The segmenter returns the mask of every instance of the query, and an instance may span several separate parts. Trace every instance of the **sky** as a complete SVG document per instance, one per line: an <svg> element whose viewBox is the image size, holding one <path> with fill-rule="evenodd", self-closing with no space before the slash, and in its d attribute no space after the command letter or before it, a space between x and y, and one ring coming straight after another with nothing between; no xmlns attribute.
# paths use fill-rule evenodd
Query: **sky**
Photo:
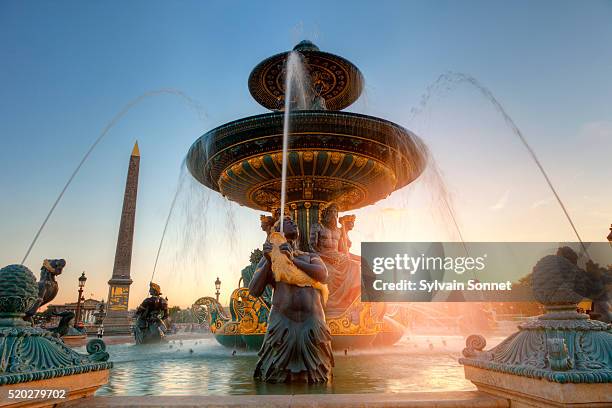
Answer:
<svg viewBox="0 0 612 408"><path fill-rule="evenodd" d="M85 295L105 300L112 269L128 159L135 140L139 142L141 158L130 306L135 307L146 295L162 233L177 186L182 186L161 251L155 277L172 305L188 306L199 297L213 294L215 277L221 276L223 300L237 284L240 268L247 264L249 252L262 243L258 212L229 204L181 174L181 163L189 147L201 134L225 122L267 111L252 99L246 86L250 70L262 59L291 48L302 39L310 39L323 50L344 56L360 68L366 80L365 93L347 110L382 117L413 130L427 143L443 176L445 188L429 175L372 207L358 210L353 243L370 240L422 241L560 241L576 239L534 162L493 105L470 84L441 82L432 88L439 76L449 71L473 76L496 96L538 155L585 241L604 241L612 218L612 108L612 1L513 1L312 1L308 2L186 1L81 2L5 1L0 2L0 187L0 265L19 263L60 190L91 144L125 106L147 92L163 89L174 92L144 97L116 122L82 167L42 233L25 264L37 274L43 258L65 258L69 264L59 279L61 289L54 303L76 301L77 279L83 270L88 277ZM447 197L453 209L460 235L440 197ZM430 99L415 114L429 88Z"/></svg>

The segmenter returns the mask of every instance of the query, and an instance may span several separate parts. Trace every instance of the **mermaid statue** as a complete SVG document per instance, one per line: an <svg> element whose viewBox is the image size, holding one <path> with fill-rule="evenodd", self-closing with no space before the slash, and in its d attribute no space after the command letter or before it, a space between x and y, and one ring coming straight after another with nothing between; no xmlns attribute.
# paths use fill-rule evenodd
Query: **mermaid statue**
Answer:
<svg viewBox="0 0 612 408"><path fill-rule="evenodd" d="M331 345L331 334L325 322L324 304L326 292L327 269L318 254L298 251L299 233L298 228L290 217L285 217L283 221L284 238L278 231L280 222L276 223L270 234L270 238L263 246L263 255L249 286L249 292L254 296L260 296L268 284L274 288L272 303L267 329L254 375L256 379L272 383L293 382L324 383L330 380L334 363Z"/></svg>

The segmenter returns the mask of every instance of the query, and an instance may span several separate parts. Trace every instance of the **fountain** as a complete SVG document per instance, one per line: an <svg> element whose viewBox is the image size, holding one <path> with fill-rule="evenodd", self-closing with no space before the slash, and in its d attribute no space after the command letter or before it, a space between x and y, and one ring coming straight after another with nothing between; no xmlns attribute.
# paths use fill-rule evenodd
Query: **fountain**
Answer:
<svg viewBox="0 0 612 408"><path fill-rule="evenodd" d="M277 220L280 213L290 215L299 227L299 249L320 254L330 273L328 284L330 293L325 312L336 349L367 347L377 339L389 345L398 340L403 332L401 326L384 318L384 304L362 303L360 299L360 257L349 253L348 231L354 226L354 217L339 227L338 213L355 210L375 203L418 178L426 165L428 157L426 146L418 137L397 124L375 117L341 111L359 98L365 81L358 68L343 57L321 51L311 41L302 41L290 52L281 53L265 59L254 68L249 77L249 90L256 101L273 112L240 119L220 126L201 136L192 146L187 155L186 164L193 177L205 186L221 194L229 200L256 210L271 212ZM239 329L245 310L248 294L238 287L230 300L230 313L238 319L227 317L213 297L198 299L195 304L207 308L211 326L220 342L236 345L245 343L245 339ZM251 343L258 348L265 332L265 317L260 312L257 332L258 340ZM301 86L291 86L297 77ZM286 184L282 183L284 171Z"/></svg>
<svg viewBox="0 0 612 408"><path fill-rule="evenodd" d="M32 272L24 265L9 265L0 269L0 355L2 359L0 366L0 393L29 389L48 390L49 394L31 396L24 401L14 400L6 403L11 406L46 406L92 395L98 387L107 383L112 363L107 362L109 355L105 350L105 343L99 339L90 340L86 348L89 355L80 354L69 347L61 340L58 333L32 326L26 319L26 312L46 300L39 297L39 288ZM59 261L52 264L56 267L63 266ZM48 267L52 267L50 262L46 262ZM4 407L5 401L0 400Z"/></svg>
<svg viewBox="0 0 612 408"><path fill-rule="evenodd" d="M612 326L608 323L590 319L588 315L577 310L577 303L584 299L585 288L594 287L589 269L599 269L597 277L602 280L606 272L610 275L612 266L602 267L589 261L585 272L577 264L578 255L570 247L561 247L555 255L548 255L539 260L533 268L533 293L538 302L545 306L545 313L518 325L519 330L491 349L485 351L486 341L482 335L471 335L466 340L466 347L463 351L464 358L458 361L464 365L465 377L474 383L483 392L509 399L512 406L572 406L607 407L612 404L610 385L612 381Z"/></svg>

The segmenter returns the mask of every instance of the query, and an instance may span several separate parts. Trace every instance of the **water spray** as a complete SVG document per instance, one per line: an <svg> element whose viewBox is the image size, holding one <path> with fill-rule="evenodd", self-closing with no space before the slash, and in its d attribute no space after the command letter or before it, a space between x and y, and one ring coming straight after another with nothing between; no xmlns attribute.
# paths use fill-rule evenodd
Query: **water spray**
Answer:
<svg viewBox="0 0 612 408"><path fill-rule="evenodd" d="M418 110L417 107L411 111L411 119L423 110L431 98L435 90L439 88L443 83L447 84L445 89L450 90L450 84L455 84L464 82L469 84L476 88L493 106L502 116L507 125L511 128L512 132L517 136L535 163L562 210L580 244L583 251L590 260L590 256L584 243L569 213L547 173L533 149L519 128L511 117L507 113L502 105L488 88L480 83L477 79L467 74L452 72L453 71L440 75L433 85L428 86L427 91L421 99Z"/></svg>
<svg viewBox="0 0 612 408"><path fill-rule="evenodd" d="M181 91L170 88L163 88L146 92L131 101L122 108L105 127L100 134L86 152L65 184L57 197L36 233L23 258L20 264L24 264L37 241L39 237L63 196L85 162L99 143L102 141L107 134L132 108L143 100L156 95L165 94L169 94L178 96L184 100L197 112L200 119L203 120L205 116L201 107L196 101Z"/></svg>
<svg viewBox="0 0 612 408"><path fill-rule="evenodd" d="M185 158L181 165L181 173L179 177L178 183L169 211L168 215L166 219L162 234L158 248L151 277L150 282L153 282L160 254L163 244L166 233L170 219L173 213L177 198L181 189L182 180L185 175L184 169L185 167Z"/></svg>
<svg viewBox="0 0 612 408"><path fill-rule="evenodd" d="M295 64L299 62L299 56L297 52L293 51L289 53L286 65L285 97L284 110L283 134L282 153L281 187L281 202L279 228L279 232L283 235L284 221L284 216L286 197L287 162L288 158L288 143L291 99L291 91Z"/></svg>

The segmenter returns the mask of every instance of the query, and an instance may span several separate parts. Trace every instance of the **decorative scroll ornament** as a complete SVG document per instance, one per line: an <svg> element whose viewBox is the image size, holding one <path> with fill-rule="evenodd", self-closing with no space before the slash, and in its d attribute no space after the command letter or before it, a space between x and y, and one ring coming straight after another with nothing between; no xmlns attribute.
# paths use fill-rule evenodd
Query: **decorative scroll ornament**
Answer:
<svg viewBox="0 0 612 408"><path fill-rule="evenodd" d="M213 334L227 322L230 321L230 317L225 312L222 305L214 298L210 297L202 297L195 301L192 307L192 311L200 324L207 322L211 331Z"/></svg>
<svg viewBox="0 0 612 408"><path fill-rule="evenodd" d="M267 322L270 311L269 307L262 298L256 298L250 295L247 288L244 287L235 289L230 297L230 316L225 312L221 304L211 297L203 297L197 300L192 307L197 319L201 323L208 322L210 329L213 334L233 335L241 336L239 335L265 334L267 327Z"/></svg>
<svg viewBox="0 0 612 408"><path fill-rule="evenodd" d="M270 311L270 309L261 297L256 298L249 294L248 288L243 287L235 290L232 294L232 301L235 312L239 320L238 328L241 335L265 334L267 327L267 322Z"/></svg>
<svg viewBox="0 0 612 408"><path fill-rule="evenodd" d="M326 321L331 331L332 335L374 335L382 330L382 321L376 307L381 305L370 303L361 302L357 297L350 306L343 313L336 317L327 317Z"/></svg>

